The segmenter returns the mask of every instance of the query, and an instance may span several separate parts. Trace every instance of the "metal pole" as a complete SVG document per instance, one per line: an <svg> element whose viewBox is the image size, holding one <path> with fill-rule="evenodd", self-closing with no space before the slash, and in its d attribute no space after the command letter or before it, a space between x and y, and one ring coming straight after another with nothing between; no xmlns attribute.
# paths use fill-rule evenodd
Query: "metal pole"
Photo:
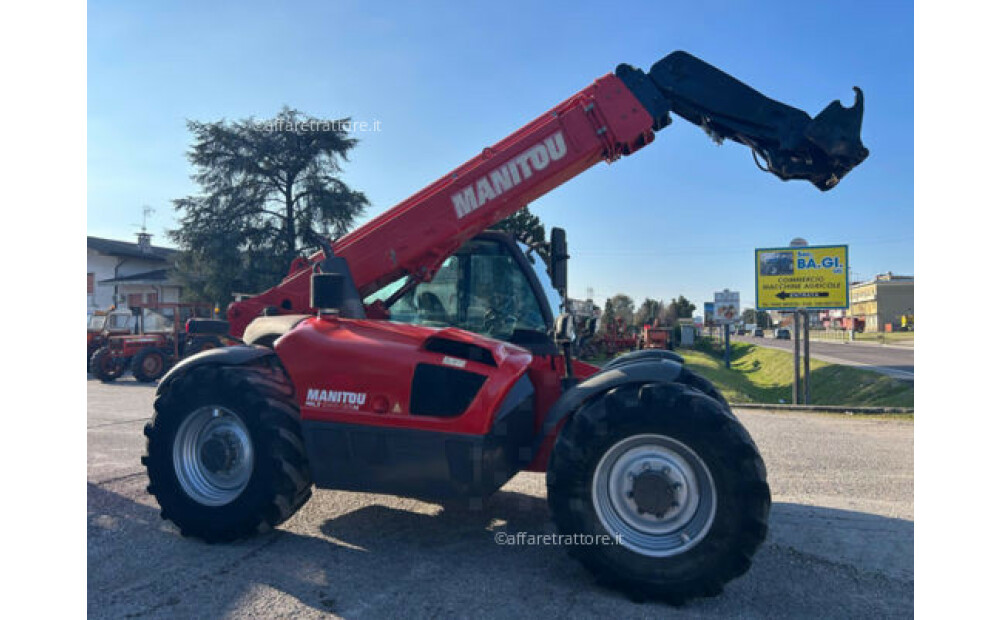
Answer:
<svg viewBox="0 0 1000 620"><path fill-rule="evenodd" d="M730 367L730 330L729 323L726 323L724 328L725 346L725 351L724 356L725 366L728 370Z"/></svg>
<svg viewBox="0 0 1000 620"><path fill-rule="evenodd" d="M799 317L799 311L793 312L793 329L794 351L793 355L794 361L794 377L792 397L793 404L797 405L800 404L800 396L799 392L800 382L800 340Z"/></svg>
<svg viewBox="0 0 1000 620"><path fill-rule="evenodd" d="M808 311L803 311L804 335L803 367L804 389L804 404L811 404L810 395L810 339L809 316Z"/></svg>

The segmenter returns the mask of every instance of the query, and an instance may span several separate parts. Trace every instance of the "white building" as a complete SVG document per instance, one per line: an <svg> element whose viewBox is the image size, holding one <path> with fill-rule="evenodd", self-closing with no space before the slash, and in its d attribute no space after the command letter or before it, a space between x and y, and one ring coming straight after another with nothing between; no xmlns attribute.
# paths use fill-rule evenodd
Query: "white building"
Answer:
<svg viewBox="0 0 1000 620"><path fill-rule="evenodd" d="M121 309L139 304L180 301L182 286L175 278L172 269L177 250L151 245L151 234L138 232L138 242L128 242L87 236L87 315L91 315L96 310L105 310L114 305Z"/></svg>

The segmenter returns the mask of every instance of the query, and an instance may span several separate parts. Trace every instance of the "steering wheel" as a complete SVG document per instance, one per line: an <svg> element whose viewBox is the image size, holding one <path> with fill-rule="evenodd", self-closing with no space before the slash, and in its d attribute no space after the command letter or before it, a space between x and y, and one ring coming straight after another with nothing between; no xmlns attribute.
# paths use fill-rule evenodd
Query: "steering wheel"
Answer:
<svg viewBox="0 0 1000 620"><path fill-rule="evenodd" d="M437 295L429 291L423 291L417 297L417 307L422 320L443 323L448 323L448 315L445 307Z"/></svg>

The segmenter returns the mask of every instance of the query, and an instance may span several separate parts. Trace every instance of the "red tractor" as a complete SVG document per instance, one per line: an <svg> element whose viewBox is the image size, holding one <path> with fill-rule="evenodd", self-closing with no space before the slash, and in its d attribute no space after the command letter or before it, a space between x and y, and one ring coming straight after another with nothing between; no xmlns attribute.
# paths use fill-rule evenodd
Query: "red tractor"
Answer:
<svg viewBox="0 0 1000 620"><path fill-rule="evenodd" d="M665 351L635 351L598 368L572 358L573 317L560 313L566 289L566 232L553 228L549 266L505 235L483 230L602 160L610 162L645 148L674 112L722 139L729 138L752 147L764 167L783 179L806 179L827 191L868 155L860 140L861 98L848 110L835 101L816 117L769 99L717 69L677 51L655 64L648 74L624 64L406 200L316 253L274 288L228 307L231 332L246 344L203 352L179 363L159 382L143 460L162 517L178 525L181 534L212 542L237 540L260 533L289 519L310 497L313 486L432 499L489 496L520 471L545 472L552 518L565 539L586 543L573 546L574 555L603 581L635 594L675 601L719 593L726 582L745 572L767 532L770 497L764 466L755 444L716 389Z"/></svg>
<svg viewBox="0 0 1000 620"><path fill-rule="evenodd" d="M672 331L670 327L665 327L660 325L658 319L651 324L644 325L639 341L639 349L648 349L673 350Z"/></svg>
<svg viewBox="0 0 1000 620"><path fill-rule="evenodd" d="M636 350L639 344L639 338L634 328L626 324L623 318L617 317L605 324L595 340L594 344L599 354L609 357L614 357L622 353Z"/></svg>
<svg viewBox="0 0 1000 620"><path fill-rule="evenodd" d="M97 310L88 318L87 333L87 364L89 369L90 361L96 351L106 345L110 336L129 334L131 332L132 316L129 312L117 311L113 305L107 311Z"/></svg>
<svg viewBox="0 0 1000 620"><path fill-rule="evenodd" d="M227 346L236 342L228 333L228 322L208 318L211 313L208 305L192 303L156 303L133 307L138 333L117 334L106 339L105 345L95 351L90 360L90 372L103 382L111 382L123 375L126 369L131 369L135 379L140 382L151 382L160 378L172 365L185 356L222 346Z"/></svg>

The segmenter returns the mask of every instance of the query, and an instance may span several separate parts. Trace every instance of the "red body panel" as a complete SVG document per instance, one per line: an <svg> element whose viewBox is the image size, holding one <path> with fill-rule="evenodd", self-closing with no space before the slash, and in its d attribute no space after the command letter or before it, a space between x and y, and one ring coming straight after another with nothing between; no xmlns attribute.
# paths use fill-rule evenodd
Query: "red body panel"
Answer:
<svg viewBox="0 0 1000 620"><path fill-rule="evenodd" d="M339 422L481 435L489 430L495 412L511 387L525 372L532 360L530 353L516 346L452 328L441 329L382 321L313 318L306 320L276 342L275 350L293 380L303 420ZM464 414L447 418L411 414L409 410L413 374L418 363L446 366L462 363L461 369L486 376L486 381ZM446 354L424 350L423 345L432 335L477 345L490 350L498 366L451 358L452 364L445 362ZM337 396L325 399L310 399L310 390L324 390Z"/></svg>
<svg viewBox="0 0 1000 620"><path fill-rule="evenodd" d="M653 141L653 120L620 79L609 74L570 98L411 197L337 241L333 246L335 254L346 259L362 298L406 274L416 274L428 280L447 257L475 235L602 160L612 161ZM251 299L231 304L227 313L233 336L240 337L248 324L267 306L281 307L285 313L309 313L309 268L305 268L286 277L279 285ZM319 252L309 260L319 260L323 255Z"/></svg>
<svg viewBox="0 0 1000 620"><path fill-rule="evenodd" d="M383 321L313 318L305 321L275 342L275 350L292 379L303 420L354 424L479 435L484 435L490 430L498 409L513 384L527 372L535 391L535 431L540 431L544 417L562 393L560 378L566 373L562 356L534 356L520 347L453 328L442 329ZM463 415L446 418L411 414L409 407L413 376L417 363L453 366L445 361L446 355L424 349L424 343L432 336L476 345L488 349L497 361L497 367L466 360L462 369L486 376L486 381ZM552 438L547 440L529 469L544 471ZM574 375L585 378L599 371L597 367L574 360ZM320 389L335 396L325 399L311 399Z"/></svg>

